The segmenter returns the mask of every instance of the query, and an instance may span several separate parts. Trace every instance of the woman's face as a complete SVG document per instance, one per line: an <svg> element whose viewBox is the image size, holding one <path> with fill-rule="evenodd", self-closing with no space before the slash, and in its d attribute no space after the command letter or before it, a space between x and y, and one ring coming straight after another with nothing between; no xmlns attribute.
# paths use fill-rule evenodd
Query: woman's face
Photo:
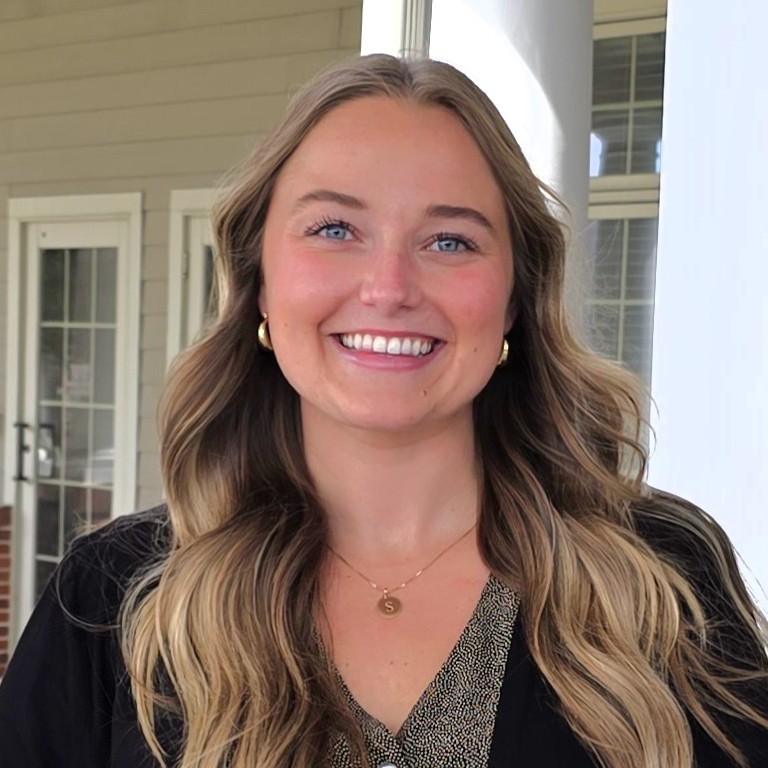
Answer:
<svg viewBox="0 0 768 768"><path fill-rule="evenodd" d="M449 110L381 97L366 97L340 105L323 118L290 157L277 179L265 226L263 253L264 284L259 298L261 311L268 314L273 351L286 378L301 397L303 424L330 422L360 429L392 432L440 428L471 419L471 403L493 373L505 333L512 324L509 306L513 280L512 252L502 195L482 154L465 128Z"/></svg>

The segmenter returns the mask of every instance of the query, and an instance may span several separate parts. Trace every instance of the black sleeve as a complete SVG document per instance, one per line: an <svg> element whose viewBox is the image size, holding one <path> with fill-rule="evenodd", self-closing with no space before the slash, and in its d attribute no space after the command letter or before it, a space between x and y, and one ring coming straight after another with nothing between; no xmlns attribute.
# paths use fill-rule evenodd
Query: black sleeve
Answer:
<svg viewBox="0 0 768 768"><path fill-rule="evenodd" d="M52 577L34 611L12 656L0 689L0 753L3 768L104 768L115 764L111 759L115 740L121 733L119 702L125 699L126 683L116 626L119 608L126 584L137 569L136 553L148 550L147 546L137 546L135 520L110 525L105 530L76 540Z"/></svg>
<svg viewBox="0 0 768 768"><path fill-rule="evenodd" d="M738 565L733 548L722 528L709 516L690 502L667 493L654 490L649 499L635 507L635 528L657 554L672 565L685 576L701 603L707 619L707 644L710 652L721 660L750 672L763 672L763 677L732 689L735 693L768 718L768 657L765 645L758 640L754 629L756 625L748 626L737 610L722 575L723 565L734 575L734 586L744 599L749 595L738 573ZM768 730L757 725L713 713L723 728L743 751L751 768L768 768ZM734 765L694 719L690 717L698 768L717 768Z"/></svg>

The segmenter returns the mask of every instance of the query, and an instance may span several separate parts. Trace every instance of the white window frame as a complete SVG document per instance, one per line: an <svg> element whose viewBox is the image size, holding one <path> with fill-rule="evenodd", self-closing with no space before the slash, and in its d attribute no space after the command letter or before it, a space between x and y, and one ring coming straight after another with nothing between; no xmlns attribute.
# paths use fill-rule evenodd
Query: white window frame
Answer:
<svg viewBox="0 0 768 768"><path fill-rule="evenodd" d="M202 218L209 222L209 214L216 192L212 187L207 189L171 190L170 215L168 290L167 359L168 365L187 343L187 338L194 336L198 329L197 323L192 317L192 312L199 312L199 308L192 299L193 289L196 295L202 279L202 265L189 254L198 252L197 247L205 239L197 224Z"/></svg>
<svg viewBox="0 0 768 768"><path fill-rule="evenodd" d="M6 383L6 415L18 413L22 397L17 373L24 364L25 346L19 335L20 328L30 329L26 311L25 291L20 289L24 272L22 262L26 252L28 227L36 224L71 223L82 224L98 221L116 222L125 225L126 253L119 263L117 278L119 288L116 350L127 350L127 356L123 358L121 375L115 380L115 412L120 416L115 422L116 465L123 469L113 477L113 516L135 511L137 474L141 284L141 245L142 193L121 194L87 195L10 199L8 205L8 249ZM4 498L13 500L14 514L12 530L13 571L14 583L29 552L23 551L18 489L10 471L4 475ZM16 639L26 618L25 606L31 605L31 586L21 579L11 597L11 640ZM16 454L16 432L7 425L4 439L5 463Z"/></svg>
<svg viewBox="0 0 768 768"><path fill-rule="evenodd" d="M642 19L602 21L597 20L593 28L593 39L597 40L618 37L625 37L665 32L667 23L665 14L656 17Z"/></svg>

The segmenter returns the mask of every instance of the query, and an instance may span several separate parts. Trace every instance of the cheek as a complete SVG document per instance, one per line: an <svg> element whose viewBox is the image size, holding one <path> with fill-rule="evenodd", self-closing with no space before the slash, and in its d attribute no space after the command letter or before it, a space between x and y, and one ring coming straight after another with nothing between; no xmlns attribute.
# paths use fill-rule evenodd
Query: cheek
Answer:
<svg viewBox="0 0 768 768"><path fill-rule="evenodd" d="M488 335L491 342L507 331L511 290L511 277L495 273L490 277L486 275L475 279L469 278L462 283L461 290L456 293L454 303L459 316L457 321L475 332Z"/></svg>
<svg viewBox="0 0 768 768"><path fill-rule="evenodd" d="M316 253L308 253L294 247L271 251L269 259L265 259L264 279L265 285L263 292L270 316L270 321L276 323L287 332L293 329L299 334L300 326L305 331L308 324L319 324L334 311L349 293L349 275L340 265Z"/></svg>

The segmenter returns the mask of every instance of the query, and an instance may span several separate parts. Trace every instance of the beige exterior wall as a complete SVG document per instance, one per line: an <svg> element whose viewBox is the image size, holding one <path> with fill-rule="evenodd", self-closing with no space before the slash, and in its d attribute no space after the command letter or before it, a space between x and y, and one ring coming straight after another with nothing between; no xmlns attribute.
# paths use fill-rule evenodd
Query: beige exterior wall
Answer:
<svg viewBox="0 0 768 768"><path fill-rule="evenodd" d="M666 15L667 0L594 0L594 19L595 23L618 21L626 21L656 17Z"/></svg>
<svg viewBox="0 0 768 768"><path fill-rule="evenodd" d="M0 403L5 403L5 382L14 371L5 371L7 270L7 215L9 198L139 191L143 193L143 229L138 486L138 502L141 507L156 502L161 495L154 413L166 365L169 218L170 190L209 187L255 143L282 111L289 92L323 66L359 51L362 0L6 0L0 4ZM12 429L13 414L3 414L1 430Z"/></svg>

